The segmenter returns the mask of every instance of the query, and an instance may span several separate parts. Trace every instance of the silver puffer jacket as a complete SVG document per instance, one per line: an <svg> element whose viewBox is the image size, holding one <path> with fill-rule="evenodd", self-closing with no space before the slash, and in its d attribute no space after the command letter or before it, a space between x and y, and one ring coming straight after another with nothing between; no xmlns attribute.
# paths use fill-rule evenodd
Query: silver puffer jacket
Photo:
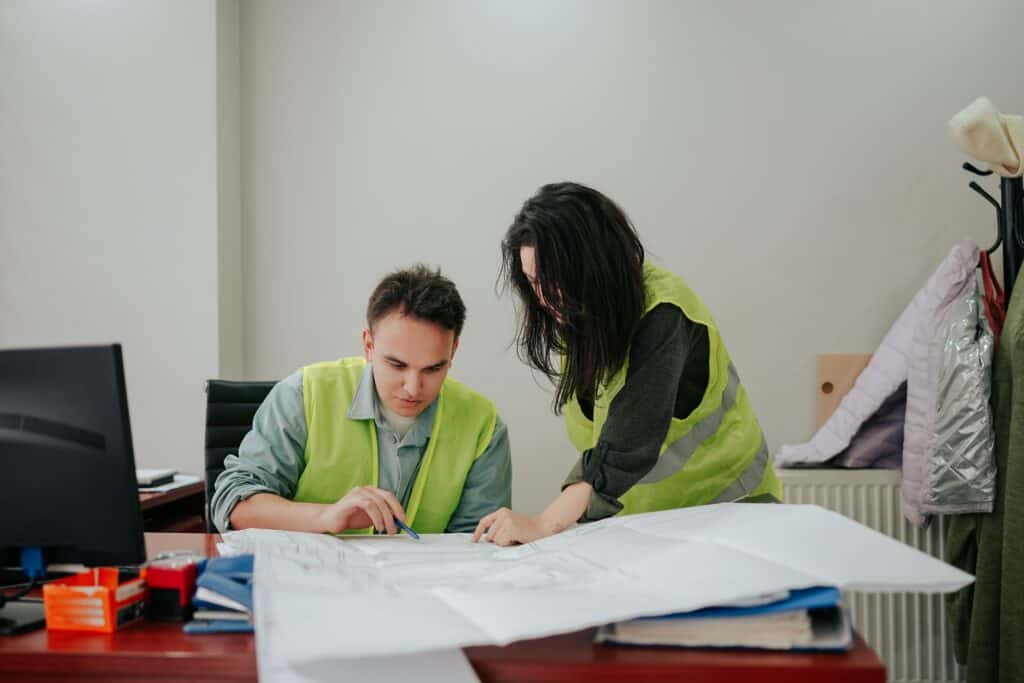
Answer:
<svg viewBox="0 0 1024 683"><path fill-rule="evenodd" d="M907 412L904 434L904 508L908 517L919 524L926 523L925 514L990 512L995 496L994 436L989 401L994 338L983 312L976 272L979 255L978 246L963 242L951 252L948 260L948 288L933 310L919 321L914 336L914 359L910 365Z"/></svg>
<svg viewBox="0 0 1024 683"><path fill-rule="evenodd" d="M784 446L775 456L776 466L804 466L827 463L848 448L864 423L906 382L907 392L902 459L902 505L905 517L918 527L926 525L931 513L991 512L995 490L995 466L992 422L989 401L993 337L981 310L978 283L979 246L970 241L956 244L895 322L850 391L833 414L808 443Z"/></svg>

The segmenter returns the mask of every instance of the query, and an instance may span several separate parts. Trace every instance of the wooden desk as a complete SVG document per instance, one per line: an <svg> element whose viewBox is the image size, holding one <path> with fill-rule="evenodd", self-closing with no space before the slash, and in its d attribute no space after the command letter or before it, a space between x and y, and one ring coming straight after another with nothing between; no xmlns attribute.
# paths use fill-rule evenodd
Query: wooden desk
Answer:
<svg viewBox="0 0 1024 683"><path fill-rule="evenodd" d="M575 633L521 642L504 647L474 647L464 650L481 681L585 681L684 680L691 682L799 683L804 682L885 683L884 665L858 636L855 648L849 653L805 654L617 647L593 644L593 629ZM189 636L182 633L180 625L142 622L111 635L38 631L20 636L0 638L0 678L30 681L148 681L200 683L206 681L256 681L255 640L248 634ZM147 534L147 549L151 555L162 550L191 549L215 556L217 536L204 534Z"/></svg>
<svg viewBox="0 0 1024 683"><path fill-rule="evenodd" d="M205 531L205 483L201 481L161 493L139 492L139 498L146 532L196 532L201 533Z"/></svg>

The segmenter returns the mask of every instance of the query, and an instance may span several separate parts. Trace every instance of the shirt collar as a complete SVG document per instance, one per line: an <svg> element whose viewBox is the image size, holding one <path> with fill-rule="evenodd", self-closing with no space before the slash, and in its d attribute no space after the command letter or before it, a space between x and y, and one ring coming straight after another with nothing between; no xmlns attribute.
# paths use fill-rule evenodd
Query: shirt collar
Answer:
<svg viewBox="0 0 1024 683"><path fill-rule="evenodd" d="M367 363L361 373L358 386L347 414L348 419L361 420L376 419L378 413L377 406L377 398L372 371L372 364Z"/></svg>

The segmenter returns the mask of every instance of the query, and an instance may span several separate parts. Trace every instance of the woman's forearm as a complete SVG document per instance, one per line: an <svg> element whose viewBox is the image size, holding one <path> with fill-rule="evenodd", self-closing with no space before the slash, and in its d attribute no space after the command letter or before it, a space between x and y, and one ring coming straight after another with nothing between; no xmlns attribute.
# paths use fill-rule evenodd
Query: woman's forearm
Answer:
<svg viewBox="0 0 1024 683"><path fill-rule="evenodd" d="M541 515L543 521L547 531L552 534L561 532L579 520L588 507L593 489L589 483L583 482L578 482L565 488L559 496L551 502Z"/></svg>

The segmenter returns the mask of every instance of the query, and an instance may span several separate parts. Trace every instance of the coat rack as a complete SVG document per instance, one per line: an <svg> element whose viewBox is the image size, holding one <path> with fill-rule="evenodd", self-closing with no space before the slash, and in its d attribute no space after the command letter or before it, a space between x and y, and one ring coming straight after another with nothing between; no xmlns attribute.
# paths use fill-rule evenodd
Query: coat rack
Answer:
<svg viewBox="0 0 1024 683"><path fill-rule="evenodd" d="M993 205L997 214L997 240L988 250L990 254L1001 246L1003 251L1003 273L1004 289L1007 300L1011 297L1011 290L1021 266L1022 257L1024 257L1024 185L1021 177L1008 178L1004 176L1001 180L1001 203L994 198L974 180L968 185ZM992 170L986 171L981 170L966 161L962 167L969 172L979 176L987 176L992 174Z"/></svg>

